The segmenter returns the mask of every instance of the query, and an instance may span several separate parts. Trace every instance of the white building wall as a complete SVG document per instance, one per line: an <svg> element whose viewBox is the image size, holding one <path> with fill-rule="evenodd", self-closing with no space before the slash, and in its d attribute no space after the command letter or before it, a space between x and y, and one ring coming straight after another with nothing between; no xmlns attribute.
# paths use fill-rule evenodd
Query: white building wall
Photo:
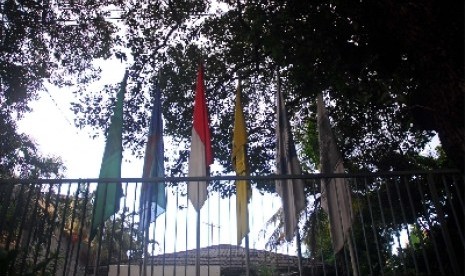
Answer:
<svg viewBox="0 0 465 276"><path fill-rule="evenodd" d="M173 275L180 276L196 276L196 266L149 266L147 268L147 275L164 276L169 276ZM140 267L137 265L130 265L132 266L124 265L119 265L119 275L138 276L140 275ZM220 266L200 266L200 275L220 276ZM110 265L108 276L118 276L118 266L114 265ZM130 268L130 274L128 273Z"/></svg>

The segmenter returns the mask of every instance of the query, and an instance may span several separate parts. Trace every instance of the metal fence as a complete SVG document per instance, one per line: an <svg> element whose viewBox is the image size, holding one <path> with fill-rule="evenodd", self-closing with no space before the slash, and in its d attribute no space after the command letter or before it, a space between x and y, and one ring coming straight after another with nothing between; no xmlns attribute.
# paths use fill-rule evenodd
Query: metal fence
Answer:
<svg viewBox="0 0 465 276"><path fill-rule="evenodd" d="M360 275L464 275L465 230L464 179L460 172L397 172L369 174L319 174L300 176L241 177L224 177L194 178L209 182L209 197L200 212L199 233L197 226L197 213L186 197L186 188L189 178L137 179L117 179L123 186L124 195L121 199L119 212L106 221L96 237L89 242L89 232L92 216L94 193L98 182L103 186L116 180L79 179L69 180L0 180L0 275L197 275ZM335 253L332 247L328 217L321 207L320 180L329 178L344 178L351 191L352 223L349 240L341 251ZM274 183L277 178L305 179L306 209L300 214L299 235L290 243L284 240L280 198L274 192ZM139 201L142 182L158 182L162 180L166 183L167 204L165 212L151 223L148 233L140 229ZM249 204L249 243L237 244L236 234L235 183L236 179L249 179L254 190ZM201 246L196 244L198 232Z"/></svg>

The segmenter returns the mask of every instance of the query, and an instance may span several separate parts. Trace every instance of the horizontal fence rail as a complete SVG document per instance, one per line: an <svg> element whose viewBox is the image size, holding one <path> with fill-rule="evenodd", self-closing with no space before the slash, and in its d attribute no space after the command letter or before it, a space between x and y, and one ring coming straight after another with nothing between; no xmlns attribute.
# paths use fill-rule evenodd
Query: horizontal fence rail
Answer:
<svg viewBox="0 0 465 276"><path fill-rule="evenodd" d="M16 179L0 180L0 275L222 275L464 275L465 230L464 175L454 171L429 171L425 172L395 172L360 174L321 174L290 176L258 176L246 177L224 176L187 178L113 179L49 179L34 180ZM321 184L333 179L345 179L337 185L347 185L350 192L350 228L344 232L344 246L340 251L333 248L331 229L335 225L322 207ZM298 230L292 242L285 241L281 198L275 193L275 181L303 179L305 184L306 207L299 215ZM97 185L122 185L123 195L119 200L119 210L100 224L95 238L89 239ZM166 203L165 210L146 228L142 229L142 215L139 209L143 183L155 183L165 185ZM249 235L238 244L237 231L235 180L247 180L252 186L252 195L248 204L249 218ZM194 181L206 181L208 185L208 198L198 214L187 197L187 186Z"/></svg>

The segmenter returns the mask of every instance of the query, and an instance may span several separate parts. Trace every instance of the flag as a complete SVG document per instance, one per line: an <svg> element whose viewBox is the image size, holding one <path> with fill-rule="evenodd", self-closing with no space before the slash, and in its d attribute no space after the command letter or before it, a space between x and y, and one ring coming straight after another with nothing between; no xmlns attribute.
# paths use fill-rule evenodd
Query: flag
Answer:
<svg viewBox="0 0 465 276"><path fill-rule="evenodd" d="M203 68L200 63L198 71L194 107L193 125L192 132L191 150L189 159L188 174L189 177L196 177L207 176L209 173L209 165L213 163L213 159L211 145L211 140L205 95L205 89L203 75ZM191 181L188 185L188 197L196 210L199 212L207 198L207 183L204 181Z"/></svg>
<svg viewBox="0 0 465 276"><path fill-rule="evenodd" d="M283 96L280 90L280 82L278 78L277 105L277 175L302 175L300 163L297 157L296 151L285 107ZM284 219L284 223L285 237L287 241L291 241L298 225L300 211L306 207L304 188L304 183L302 179L285 179L285 180L276 180L276 189L282 200Z"/></svg>
<svg viewBox="0 0 465 276"><path fill-rule="evenodd" d="M163 126L161 104L161 92L157 84L155 87L155 102L152 109L152 115L149 129L149 133L146 147L143 171L143 178L164 177L164 154L163 131ZM160 215L165 212L167 199L165 192L165 182L153 183L143 182L141 190L141 199L140 203L141 217L142 222L141 229L144 229Z"/></svg>
<svg viewBox="0 0 465 276"><path fill-rule="evenodd" d="M323 179L321 185L321 203L322 207L329 216L332 243L335 254L342 249L348 236L352 221L351 194L346 179L342 178L332 179ZM317 122L319 142L321 173L344 173L344 168L342 158L337 148L336 141L331 128L327 112L324 105L322 93L319 93L317 97Z"/></svg>
<svg viewBox="0 0 465 276"><path fill-rule="evenodd" d="M245 121L241 101L241 92L240 79L239 82L236 97L235 116L232 146L232 164L235 171L236 171L236 175L243 176L248 175L248 169L246 148L247 138ZM248 207L248 203L251 197L251 190L249 182L245 180L236 180L236 205L237 227L237 241L240 245L242 240L249 232Z"/></svg>
<svg viewBox="0 0 465 276"><path fill-rule="evenodd" d="M99 175L99 178L121 178L122 149L123 111L123 101L127 83L128 71L126 71L117 96L116 105L114 108L114 112L111 118L109 127ZM99 183L97 187L95 199L93 207L93 215L91 225L90 240L93 239L99 226L103 226L103 222L119 210L119 205L122 194L122 190L121 183Z"/></svg>

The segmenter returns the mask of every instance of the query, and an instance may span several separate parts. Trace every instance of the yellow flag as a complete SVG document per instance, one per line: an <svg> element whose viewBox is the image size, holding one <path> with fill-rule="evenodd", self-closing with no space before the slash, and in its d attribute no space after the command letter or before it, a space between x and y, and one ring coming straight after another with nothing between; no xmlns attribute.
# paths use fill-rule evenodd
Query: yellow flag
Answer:
<svg viewBox="0 0 465 276"><path fill-rule="evenodd" d="M241 92L240 79L239 81L236 98L235 117L233 136L232 163L237 176L244 176L248 175L248 170L246 148L247 138L245 121L240 96L241 98ZM237 240L238 244L241 244L242 239L248 234L249 230L248 207L248 203L251 196L251 191L250 184L245 180L236 181L236 203L237 225Z"/></svg>

